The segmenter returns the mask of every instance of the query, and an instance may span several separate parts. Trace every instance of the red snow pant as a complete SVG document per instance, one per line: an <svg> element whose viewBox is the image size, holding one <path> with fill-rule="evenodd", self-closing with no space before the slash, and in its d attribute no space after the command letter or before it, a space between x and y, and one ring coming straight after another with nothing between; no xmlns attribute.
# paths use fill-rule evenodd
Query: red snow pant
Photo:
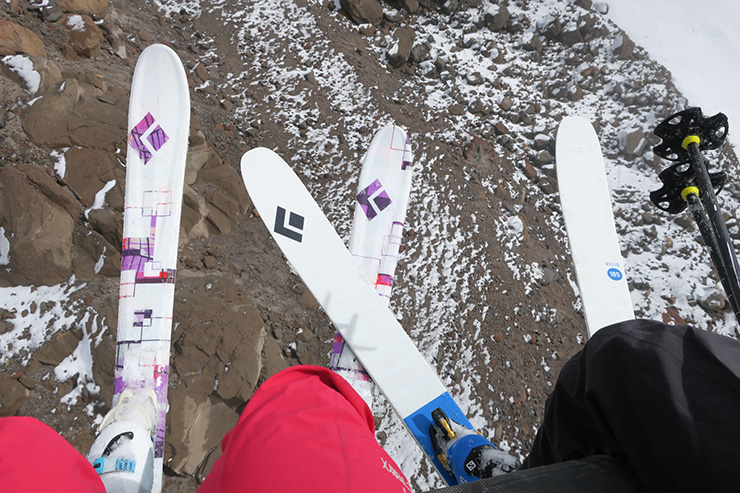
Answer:
<svg viewBox="0 0 740 493"><path fill-rule="evenodd" d="M387 492L411 493L411 487L396 464L376 442L374 417L364 401L342 377L325 368L312 366L296 366L283 371L268 379L252 397L235 427L223 438L221 455L198 492L202 493L255 492L366 492L370 493Z"/></svg>
<svg viewBox="0 0 740 493"><path fill-rule="evenodd" d="M237 424L222 440L223 453L198 491L202 493L258 492L388 492L411 493L409 483L395 463L377 443L373 415L363 400L344 379L326 368L307 366L296 366L283 371L267 380L252 397ZM36 419L25 417L0 418L0 491L17 492L105 492L102 482L87 460L53 430Z"/></svg>
<svg viewBox="0 0 740 493"><path fill-rule="evenodd" d="M27 417L0 418L0 490L15 493L58 492L105 493L104 485L88 461L54 430L36 419Z"/></svg>

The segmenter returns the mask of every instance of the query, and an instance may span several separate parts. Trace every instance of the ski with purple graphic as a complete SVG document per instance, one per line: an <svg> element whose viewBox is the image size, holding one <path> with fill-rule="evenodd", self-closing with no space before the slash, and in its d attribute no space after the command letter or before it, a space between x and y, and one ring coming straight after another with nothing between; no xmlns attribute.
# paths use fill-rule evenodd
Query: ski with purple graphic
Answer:
<svg viewBox="0 0 740 493"><path fill-rule="evenodd" d="M372 285L387 305L390 299L410 194L413 163L413 156L406 133L400 126L388 125L378 131L365 154L356 197L352 231L349 249L366 280ZM330 367L348 380L367 402L371 404L372 384L369 376L338 331L334 339Z"/></svg>
<svg viewBox="0 0 740 493"><path fill-rule="evenodd" d="M144 491L160 492L161 488L173 306L183 188L190 115L189 90L183 66L174 51L164 45L152 45L142 52L134 72L129 109L123 236L115 367L115 383L112 409L100 426L101 431L88 456L109 491L138 486Z"/></svg>
<svg viewBox="0 0 740 493"><path fill-rule="evenodd" d="M367 282L365 274L305 187L286 162L271 150L257 147L242 155L241 170L245 186L260 217L292 267L296 271L380 390L391 404L423 451L448 484L472 481L482 477L482 469L489 475L513 468L513 459L476 432L464 412L445 388L435 370L420 352L372 284Z"/></svg>

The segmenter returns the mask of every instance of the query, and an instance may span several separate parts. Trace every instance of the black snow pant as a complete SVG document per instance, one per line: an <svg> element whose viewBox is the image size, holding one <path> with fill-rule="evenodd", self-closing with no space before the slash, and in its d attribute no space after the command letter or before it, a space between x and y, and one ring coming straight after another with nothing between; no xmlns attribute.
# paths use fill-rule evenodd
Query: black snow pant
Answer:
<svg viewBox="0 0 740 493"><path fill-rule="evenodd" d="M579 353L566 363L546 404L544 419L523 469L599 454L606 454L626 460L648 491L682 491L701 492L740 491L740 341L686 326L671 326L647 320L633 320L609 326L597 332Z"/></svg>

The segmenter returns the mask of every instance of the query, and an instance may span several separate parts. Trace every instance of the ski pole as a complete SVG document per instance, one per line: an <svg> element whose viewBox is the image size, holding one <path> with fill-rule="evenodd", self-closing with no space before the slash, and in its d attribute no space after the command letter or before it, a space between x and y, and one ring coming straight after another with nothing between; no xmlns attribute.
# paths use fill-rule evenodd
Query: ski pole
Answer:
<svg viewBox="0 0 740 493"><path fill-rule="evenodd" d="M722 216L706 165L705 161L699 150L700 137L694 135L686 138L688 151L700 192L699 196L709 220L714 236L714 242L708 243L714 263L739 324L740 322L740 313L737 308L740 297L740 283L739 278L740 270L735 252L724 220Z"/></svg>
<svg viewBox="0 0 740 493"><path fill-rule="evenodd" d="M706 162L700 151L716 149L722 145L728 132L728 119L722 112L712 117L704 117L700 108L689 108L666 119L655 129L655 134L662 139L662 143L653 149L656 154L676 163L658 175L663 183L662 188L650 194L651 199L656 206L669 213L680 213L688 206L710 251L711 258L736 318L740 325L740 269L728 231L718 204L716 196L721 190L726 180L726 175L722 172L709 173ZM736 327L736 335L740 335Z"/></svg>
<svg viewBox="0 0 740 493"><path fill-rule="evenodd" d="M740 321L740 311L738 307L738 299L732 294L733 290L731 282L727 275L722 258L719 254L720 250L719 244L708 217L704 212L702 208L702 204L699 198L699 189L695 187L688 187L683 192L684 198L705 242L709 248L711 259L718 273L729 302L737 320ZM735 331L736 335L740 337L740 332L736 327Z"/></svg>

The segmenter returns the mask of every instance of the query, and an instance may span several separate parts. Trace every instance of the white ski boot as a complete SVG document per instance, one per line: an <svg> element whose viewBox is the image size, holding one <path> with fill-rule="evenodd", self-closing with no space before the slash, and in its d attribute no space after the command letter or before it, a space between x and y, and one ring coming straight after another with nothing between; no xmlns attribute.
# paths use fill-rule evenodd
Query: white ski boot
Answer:
<svg viewBox="0 0 740 493"><path fill-rule="evenodd" d="M154 418L156 411L156 396L153 392L142 395L135 395L129 390L124 390L117 405L107 414L100 426L100 432L89 452L87 458L100 476L108 493L138 493L151 492L153 484L153 442Z"/></svg>

